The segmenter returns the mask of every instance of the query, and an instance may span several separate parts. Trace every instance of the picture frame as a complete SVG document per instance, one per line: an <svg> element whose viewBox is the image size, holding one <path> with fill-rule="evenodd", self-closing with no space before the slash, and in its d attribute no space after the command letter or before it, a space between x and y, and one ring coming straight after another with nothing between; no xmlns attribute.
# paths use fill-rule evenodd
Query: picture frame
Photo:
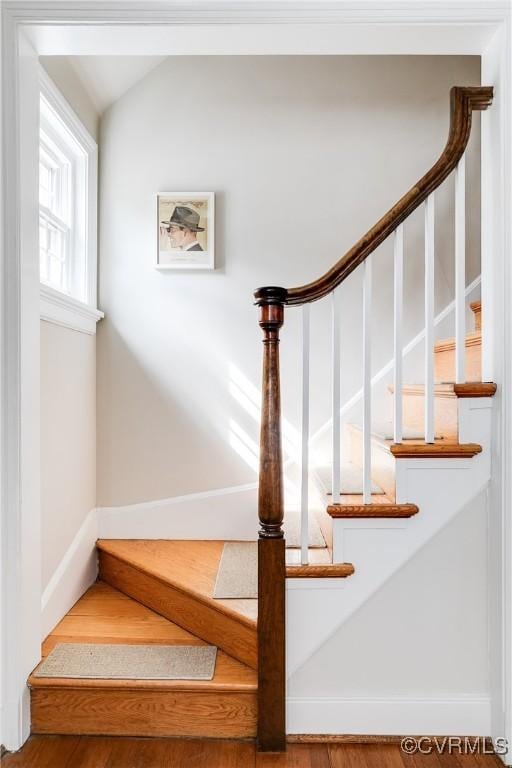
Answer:
<svg viewBox="0 0 512 768"><path fill-rule="evenodd" d="M157 241L156 268L160 270L215 270L215 192L159 192L156 197L157 221Z"/></svg>

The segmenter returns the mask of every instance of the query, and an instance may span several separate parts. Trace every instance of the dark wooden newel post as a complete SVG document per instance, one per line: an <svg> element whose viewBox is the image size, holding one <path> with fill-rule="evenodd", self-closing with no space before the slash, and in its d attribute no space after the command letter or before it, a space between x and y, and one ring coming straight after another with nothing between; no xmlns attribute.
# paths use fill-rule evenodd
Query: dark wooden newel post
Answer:
<svg viewBox="0 0 512 768"><path fill-rule="evenodd" d="M279 330L283 324L286 289L275 287L259 288L254 295L260 309L259 324L263 331L263 364L258 513L260 524L258 550L258 748L262 751L283 751L285 747L285 543L282 527L284 514L279 359Z"/></svg>

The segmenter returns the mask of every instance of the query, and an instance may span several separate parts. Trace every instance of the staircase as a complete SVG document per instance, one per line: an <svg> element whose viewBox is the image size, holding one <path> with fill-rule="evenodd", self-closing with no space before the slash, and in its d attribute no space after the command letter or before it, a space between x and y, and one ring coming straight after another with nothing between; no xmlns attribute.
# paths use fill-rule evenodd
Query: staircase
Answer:
<svg viewBox="0 0 512 768"><path fill-rule="evenodd" d="M257 731L257 599L219 599L212 597L224 541L101 540L97 542L100 580L81 598L42 644L43 660L58 643L111 643L181 645L215 645L219 650L212 681L166 681L53 678L30 676L33 733L231 738L254 738ZM308 566L300 566L300 549L287 549L287 579L348 578L343 606L327 592L316 597L306 611L303 599L296 611L297 589L289 595L290 617L298 637L309 639L306 645L289 644L287 671L290 676L337 626L343 623L364 600L409 558L458 509L435 511L437 499L421 502L421 488L407 498L401 463L435 458L441 460L445 474L448 461L462 459L474 482L463 481L466 493L455 492L459 506L488 475L485 470L475 472L472 463L487 442L485 432L475 436L482 442L459 442L459 405L470 398L489 403L496 386L476 381L463 387L443 382L436 391L436 404L449 396L451 405L446 411L439 408L435 442L432 446L415 437L395 446L389 436L372 434L372 478L382 492L372 494L372 503L364 503L362 494L344 494L336 505L326 489L325 510L318 516L327 547L310 549ZM357 424L347 425L351 465L362 465L362 430ZM409 407L404 396L404 425L406 433L416 433L420 427L417 406ZM452 339L438 346L447 366L453 367L455 351L445 352ZM481 334L480 304L468 339ZM464 429L472 428L463 411ZM396 545L390 542L389 534L395 534ZM444 481L445 496L451 483ZM480 344L474 348L480 358Z"/></svg>
<svg viewBox="0 0 512 768"><path fill-rule="evenodd" d="M401 380L400 324L395 321L395 377L387 395L392 416L389 426L372 432L368 328L366 321L362 424L347 424L342 435L337 398L333 405L333 460L329 480L323 482L324 506L317 516L326 547L308 548L308 483L318 471L308 465L308 430L303 428L301 479L302 546L285 550L282 526L284 514L283 465L280 436L279 330L283 322L284 308L308 304L330 294L360 264L365 270L363 312L367 312L371 290L370 253L395 230L395 270L400 268L403 249L400 229L408 215L425 201L429 220L429 197L461 160L469 137L472 109L486 109L492 97L490 88L461 88L452 90L452 119L449 142L439 161L414 188L321 279L296 289L262 288L256 292L264 345L259 498L258 597L215 598L214 591L224 549L224 541L98 540L99 579L60 622L43 644L43 658L59 643L213 645L219 650L212 680L83 679L41 677L35 670L30 679L33 733L242 738L257 738L260 750L284 750L286 734L296 730L292 701L285 722L285 683L352 613L488 484L490 476L490 443L493 382L481 382L482 309L479 302L472 302L473 327L465 333L465 283L459 243L455 338L435 342L433 335L433 297L427 284L433 274L426 271L425 383L409 385ZM361 474L360 487L343 494L343 473L339 450L341 442L349 448L345 460ZM303 366L304 422L307 426L307 365ZM343 579L343 597L330 587L333 579ZM304 312L304 338L309 340L307 308ZM335 724L324 732L341 732L343 725ZM395 301L395 318L402 306Z"/></svg>
<svg viewBox="0 0 512 768"><path fill-rule="evenodd" d="M255 738L257 721L257 599L217 599L212 596L223 547L222 541L99 540L97 546L99 561L99 579L75 605L45 640L42 649L43 661L59 643L198 645L214 644L219 650L212 681L115 680L38 677L35 673L29 678L33 733L145 736L232 738ZM312 550L315 561L308 576L317 569L339 578L352 574L351 567L334 567L322 550ZM300 577L300 567L294 564L296 551L290 550L289 577Z"/></svg>

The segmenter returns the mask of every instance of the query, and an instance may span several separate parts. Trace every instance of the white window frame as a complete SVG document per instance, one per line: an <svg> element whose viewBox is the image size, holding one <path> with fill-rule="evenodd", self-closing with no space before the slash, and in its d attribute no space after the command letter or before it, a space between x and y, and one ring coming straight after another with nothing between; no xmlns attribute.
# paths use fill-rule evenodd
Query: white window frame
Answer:
<svg viewBox="0 0 512 768"><path fill-rule="evenodd" d="M98 147L93 138L42 67L39 67L40 94L70 134L85 158L85 162L73 163L71 169L72 183L76 183L85 189L85 195L73 195L73 209L70 213L75 225L71 230L70 247L72 252L81 252L85 255L79 260L71 258L68 267L71 292L69 294L41 282L40 287L40 316L43 320L79 331L91 334L96 333L96 324L104 315L97 307L97 211L98 189ZM52 134L52 127L43 121L43 131L57 143L57 137ZM82 297L78 298L72 295L78 285L83 286Z"/></svg>

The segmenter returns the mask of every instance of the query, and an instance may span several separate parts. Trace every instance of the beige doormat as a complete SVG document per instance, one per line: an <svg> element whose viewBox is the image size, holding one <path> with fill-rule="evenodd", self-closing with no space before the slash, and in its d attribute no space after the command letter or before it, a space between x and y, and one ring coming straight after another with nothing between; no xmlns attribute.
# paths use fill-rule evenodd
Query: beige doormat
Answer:
<svg viewBox="0 0 512 768"><path fill-rule="evenodd" d="M83 644L63 643L56 646L33 674L38 677L126 679L171 680L212 680L214 673L217 648L212 646L96 644Z"/></svg>
<svg viewBox="0 0 512 768"><path fill-rule="evenodd" d="M213 593L213 598L258 598L257 559L258 547L257 542L226 542L224 545Z"/></svg>

